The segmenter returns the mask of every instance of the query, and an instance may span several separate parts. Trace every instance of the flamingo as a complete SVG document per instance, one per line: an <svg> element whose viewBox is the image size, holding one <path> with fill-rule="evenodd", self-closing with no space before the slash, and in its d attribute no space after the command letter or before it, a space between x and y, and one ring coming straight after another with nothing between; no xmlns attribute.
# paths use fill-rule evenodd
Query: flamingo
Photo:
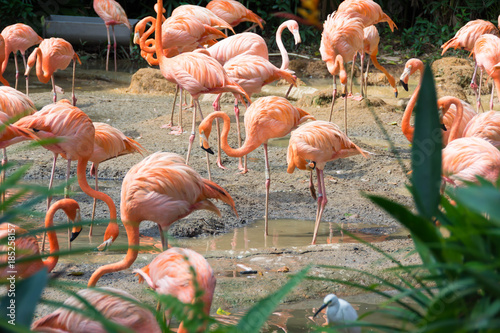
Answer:
<svg viewBox="0 0 500 333"><path fill-rule="evenodd" d="M262 23L265 23L263 19L250 10L246 8L243 4L237 1L233 0L211 0L206 6L206 8L228 23L233 27L245 21L254 22L254 24L247 30L251 30L253 28L257 25L262 29L263 29Z"/></svg>
<svg viewBox="0 0 500 333"><path fill-rule="evenodd" d="M26 62L25 53L27 49L34 45L41 43L43 39L29 26L21 23L17 23L6 27L2 30L1 34L5 41L5 52L6 60L2 64L1 73L4 73L6 69L10 52L14 53L14 59L16 71L16 76L15 89L17 89L18 83L19 73L17 57L17 51L20 51L23 59L24 66L26 69ZM26 81L26 93L28 93L28 81Z"/></svg>
<svg viewBox="0 0 500 333"><path fill-rule="evenodd" d="M34 274L46 266L49 273L53 270L57 263L59 258L57 254L59 247L56 232L53 230L47 232L50 246L50 256L45 260L38 258L31 261L17 262L24 258L28 258L34 256L39 256L40 252L38 246L38 242L34 236L22 237L27 231L11 223L2 223L0 226L0 239L5 238L15 231L16 237L15 241L16 255L16 261L14 269L5 266L0 269L0 280L3 280L10 275L9 271L17 271L16 276L22 278L26 278ZM58 210L63 210L68 217L73 222L80 222L80 208L77 202L72 199L61 199L53 204L46 213L45 222L45 228L53 227L53 221L55 214ZM0 256L0 263L7 263L7 246L3 244L0 248L2 253ZM70 243L68 237L68 244Z"/></svg>
<svg viewBox="0 0 500 333"><path fill-rule="evenodd" d="M451 141L442 151L442 168L445 179L455 185L462 185L463 181L477 182L477 176L484 178L491 182L496 182L499 176L500 168L500 151L485 139L477 137L464 137Z"/></svg>
<svg viewBox="0 0 500 333"><path fill-rule="evenodd" d="M443 129L442 133L443 139L443 146L444 146L456 139L464 136L465 129L469 122L476 118L478 115L471 112L472 108L468 104L469 112L464 113L464 102L456 97L450 96L445 96L438 99L437 104L439 110L442 117ZM454 108L450 108L453 104Z"/></svg>
<svg viewBox="0 0 500 333"><path fill-rule="evenodd" d="M83 333L91 332L96 333L105 333L109 331L98 321L95 318L87 317L81 313L84 311L75 311L75 309L87 310L89 304L95 308L102 316L111 321L126 328L130 331L139 333L143 332L154 333L160 333L161 330L152 312L141 306L139 300L123 290L109 287L95 289L85 289L78 291L77 297L73 296L69 298L64 302L64 306L57 309L52 313L45 316L39 319L33 323L31 329L36 332Z"/></svg>
<svg viewBox="0 0 500 333"><path fill-rule="evenodd" d="M117 70L117 46L114 28L115 25L123 24L128 27L129 30L131 30L131 26L124 10L119 3L113 0L93 0L93 7L98 16L104 21L106 26L107 32L108 43L107 47L106 66L106 71L108 71L109 56L111 45L109 29L109 26L111 26L113 35L114 47L114 55L115 73Z"/></svg>
<svg viewBox="0 0 500 333"><path fill-rule="evenodd" d="M260 98L250 105L246 111L244 116L244 120L246 139L244 145L237 149L230 147L227 140L230 128L230 121L229 116L223 112L214 112L208 115L199 125L199 130L201 147L206 151L213 154L208 142L214 118L222 118L224 122L221 141L222 148L227 155L233 157L242 157L255 150L262 144L264 148L265 164L265 184L266 190L265 213L265 235L268 235L268 207L270 183L271 181L270 176L267 143L269 139L282 137L288 134L300 124L310 119L315 120L313 116L301 109L293 106L286 98L274 96ZM248 172L246 161L242 173Z"/></svg>
<svg viewBox="0 0 500 333"><path fill-rule="evenodd" d="M420 71L420 80L406 107L401 123L401 129L406 138L411 142L413 141L414 128L410 123L412 113L417 101L419 92L422 82L424 65L422 61L413 57L406 62L404 71L400 77L400 80L405 90L408 90L408 85L409 77L417 71ZM448 110L443 116L442 132L443 136L443 143L445 144L449 141L448 136L447 129L452 127L453 119L456 119L457 111L456 106L452 104ZM468 122L477 114L470 105L464 101L460 100L462 105L463 115L461 121L460 128L457 133L457 137L461 137L463 130Z"/></svg>
<svg viewBox="0 0 500 333"><path fill-rule="evenodd" d="M196 111L199 111L201 118L203 117L198 99L201 94L210 93L218 94L224 92L230 92L241 98L243 96L250 102L249 97L241 87L228 77L222 66L216 60L205 54L190 52L183 53L173 58L166 58L163 53L161 42L162 38L161 25L161 14L159 10L157 15L155 40L156 54L162 74L166 79L178 85L183 89L189 92L193 99L194 106L192 126L186 161L188 163L195 135L196 115ZM163 9L163 0L158 0L158 7ZM209 170L208 156L207 154L207 166ZM208 172L210 179L210 170Z"/></svg>
<svg viewBox="0 0 500 333"><path fill-rule="evenodd" d="M336 79L336 75L339 75L342 89L342 96L347 97L347 74L344 65L344 61L353 60L357 52L363 48L363 31L364 27L363 20L357 17L340 17L330 14L324 24L324 29L322 34L320 50L322 60L326 62L327 67L329 71L333 76L333 88L331 110L329 120L331 120L337 90ZM344 124L345 130L347 133L347 100L345 97L344 102Z"/></svg>
<svg viewBox="0 0 500 333"><path fill-rule="evenodd" d="M116 222L116 207L112 199L104 193L95 190L90 187L86 178L86 170L87 164L94 150L95 130L91 120L85 113L75 106L72 106L68 100L62 100L57 103L47 105L39 111L16 122L15 125L26 129L32 130L34 135L40 139L52 139L56 138L61 140L60 142L44 145L45 148L53 152L54 157L49 185L49 190L52 185L56 161L59 154L68 161L67 166L67 183L69 179L70 168L72 160L77 160L77 177L78 183L82 191L91 197L104 201L107 205L110 213L110 220ZM81 230L79 227L79 231L72 234L72 241L76 238ZM48 207L50 204L50 197L48 200Z"/></svg>
<svg viewBox="0 0 500 333"><path fill-rule="evenodd" d="M235 33L232 27L229 23L224 20L220 18L208 9L204 7L195 5L180 5L173 10L170 17L181 16L185 17L188 16L193 16L202 22L216 28L221 29L228 29Z"/></svg>
<svg viewBox="0 0 500 333"><path fill-rule="evenodd" d="M95 130L94 150L89 160L92 164L90 171L90 175L95 177L95 190L98 191L98 168L100 163L119 156L134 153L138 153L142 154L147 151L136 141L126 136L118 129L106 123L97 122L93 122ZM91 219L91 224L89 232L89 236L92 236L93 224L97 200L94 197Z"/></svg>
<svg viewBox="0 0 500 333"><path fill-rule="evenodd" d="M394 78L383 66L379 64L377 59L378 49L380 38L377 28L373 24L371 26L364 28L363 51L371 57L367 61L364 83L364 95L368 94L367 93L367 79L370 61L371 59L375 67L384 73L393 89L395 97L399 96L398 95L398 91L396 86L396 82Z"/></svg>
<svg viewBox="0 0 500 333"><path fill-rule="evenodd" d="M147 157L130 169L123 180L122 186L120 207L121 211L121 219L127 233L129 247L125 258L119 262L102 266L93 273L88 283L88 287L95 286L100 277L104 274L123 270L131 266L137 257L139 241L139 225L141 221L148 220L156 222L159 226L163 249L167 249L167 241L162 233L167 230L171 224L197 210L208 210L220 215L218 208L208 199L212 198L221 200L229 205L236 212L233 199L223 188L211 181L203 178L193 169L185 164L185 160L177 154L157 152ZM113 221L106 230L103 243L98 248L107 248L116 238L119 232L117 222Z"/></svg>
<svg viewBox="0 0 500 333"><path fill-rule="evenodd" d="M477 39L473 49L474 57L477 66L481 72L480 76L479 93L477 100L478 113L481 105L480 97L482 74L485 69L487 73L492 79L494 84L493 84L490 101L490 109L493 109L494 88L496 87L498 97L500 98L500 38L491 34L484 34Z"/></svg>
<svg viewBox="0 0 500 333"><path fill-rule="evenodd" d="M476 42L478 38L484 34L492 34L500 37L500 33L498 29L495 25L488 21L478 19L469 22L458 30L454 37L444 43L441 47L443 50L441 54L442 56L450 48L456 49L458 48L463 49L470 52L473 51ZM477 97L480 92L476 89L478 88L475 82L475 77L477 69L477 62L475 62L475 65L473 77L471 81L471 87L475 92Z"/></svg>
<svg viewBox="0 0 500 333"><path fill-rule="evenodd" d="M76 105L76 99L74 91L76 61L81 62L78 56L74 51L70 43L61 38L51 38L49 39L44 39L40 44L31 54L28 59L25 75L27 78L27 87L28 85L28 78L32 67L36 65L36 74L40 82L47 83L50 79L52 83L53 97L53 102L57 102L56 88L54 81L54 72L59 69L66 69L71 61L73 61L72 97L73 105Z"/></svg>
<svg viewBox="0 0 500 333"><path fill-rule="evenodd" d="M447 143L459 137L477 137L485 139L496 147L500 148L500 112L496 111L490 111L482 113L476 115L466 122L461 121L462 113L462 102L457 98L449 96L438 99L438 106L442 111L444 120L451 105L454 105L457 111L454 122L451 126L450 134Z"/></svg>
<svg viewBox="0 0 500 333"><path fill-rule="evenodd" d="M315 244L322 215L327 202L326 190L323 172L326 163L335 159L348 157L359 154L366 158L369 152L360 148L356 145L342 132L336 124L324 121L314 121L305 124L293 131L290 138L287 155L287 161L288 165L287 172L292 173L297 168L303 170L311 170L316 169L317 176L318 198L318 203L313 238L311 244ZM311 163L306 162L310 159Z"/></svg>
<svg viewBox="0 0 500 333"><path fill-rule="evenodd" d="M150 264L141 269L134 270L139 276L139 282L146 281L149 287L161 294L174 296L184 303L192 303L196 300L196 296L201 290L203 293L200 298L203 305L203 311L208 317L210 312L216 281L212 268L204 257L193 250L174 247L163 252L154 258ZM177 332L180 333L188 333L181 323Z"/></svg>
<svg viewBox="0 0 500 333"><path fill-rule="evenodd" d="M3 77L3 73L1 70L2 65L7 62L5 51L5 41L2 35L0 33L0 82L5 86L10 86L10 85L7 80Z"/></svg>

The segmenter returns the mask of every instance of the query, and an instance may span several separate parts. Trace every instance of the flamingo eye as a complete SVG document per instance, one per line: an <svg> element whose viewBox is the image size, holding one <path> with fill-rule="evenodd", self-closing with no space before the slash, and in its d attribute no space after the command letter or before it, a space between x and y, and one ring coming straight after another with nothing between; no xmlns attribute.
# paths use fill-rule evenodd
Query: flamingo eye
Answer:
<svg viewBox="0 0 500 333"><path fill-rule="evenodd" d="M40 131L41 130L39 130L35 128L31 129L36 133Z"/></svg>

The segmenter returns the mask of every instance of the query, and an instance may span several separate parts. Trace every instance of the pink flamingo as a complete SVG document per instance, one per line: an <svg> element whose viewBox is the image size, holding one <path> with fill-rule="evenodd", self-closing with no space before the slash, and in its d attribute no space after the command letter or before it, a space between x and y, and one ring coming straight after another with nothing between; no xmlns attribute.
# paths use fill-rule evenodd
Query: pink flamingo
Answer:
<svg viewBox="0 0 500 333"><path fill-rule="evenodd" d="M216 28L223 29L228 29L234 33L235 33L232 27L229 23L224 20L220 18L208 9L204 7L195 5L182 5L175 8L171 13L171 17L180 16L184 17L189 16L193 16L202 22Z"/></svg>
<svg viewBox="0 0 500 333"><path fill-rule="evenodd" d="M59 246L55 230L47 231L50 245L50 256L45 260L37 258L32 261L28 261L15 264L15 269L10 268L6 265L0 269L0 280L4 280L10 275L9 271L17 271L16 276L22 278L26 278L34 274L45 267L49 273L54 269L58 261L58 256ZM33 236L22 237L27 231L11 223L2 223L0 226L0 239L4 239L11 234L11 230L15 230L16 237L15 241L16 253L16 261L25 258L40 255L37 238ZM80 222L80 208L78 203L72 199L63 199L54 203L49 209L46 214L45 221L45 228L53 227L53 221L55 214L58 210L63 210L71 222ZM3 254L0 255L0 263L8 263L7 245L1 245L0 248ZM68 244L70 243L68 236Z"/></svg>
<svg viewBox="0 0 500 333"><path fill-rule="evenodd" d="M17 90L19 73L17 57L17 51L20 51L23 59L25 70L26 68L26 62L25 53L27 49L34 45L41 43L43 39L29 26L21 23L17 23L6 27L2 30L1 34L5 41L5 54L6 58L1 67L1 72L4 73L6 69L9 56L11 52L14 53L14 57L16 72L16 77L15 88ZM28 81L26 81L26 93L28 93Z"/></svg>
<svg viewBox="0 0 500 333"><path fill-rule="evenodd" d="M33 323L31 329L36 332L80 333L92 332L95 333L104 333L108 332L101 322L89 317L83 315L82 310L88 309L87 303L94 307L102 316L116 324L120 325L126 328L130 331L138 333L144 332L153 333L160 333L161 330L152 312L148 309L139 305L139 300L134 297L129 293L119 289L108 287L104 287L99 289L84 289L77 292L78 297L73 296L69 298L64 302L64 307L57 308L54 312L39 319ZM70 310L71 309L81 309L81 311Z"/></svg>
<svg viewBox="0 0 500 333"><path fill-rule="evenodd" d="M316 168L318 186L318 203L312 244L315 244L322 215L327 202L326 191L323 172L325 166L328 161L360 154L366 158L369 152L362 149L356 145L342 132L336 124L324 121L314 121L302 125L292 132L289 142L287 157L288 168L287 172L292 174L295 168L311 171L311 179L310 188L313 189L312 180L312 170ZM308 159L312 163L307 163Z"/></svg>
<svg viewBox="0 0 500 333"><path fill-rule="evenodd" d="M114 55L115 73L117 70L117 46L114 28L115 25L123 24L128 27L129 30L131 30L131 26L124 10L119 3L113 0L93 0L93 8L100 18L104 20L106 26L107 32L108 43L107 47L106 66L106 71L108 71L109 56L110 52L111 45L109 29L109 26L111 26L113 35L114 47Z"/></svg>
<svg viewBox="0 0 500 333"><path fill-rule="evenodd" d="M393 89L396 98L398 95L398 91L396 86L396 82L394 78L383 66L379 64L377 59L378 49L380 38L377 28L373 24L371 26L364 28L364 32L363 47L365 53L369 55L369 60L368 58L367 63L364 80L364 94L366 97L367 91L367 78L369 69L370 59L372 60L374 66L378 69L384 73Z"/></svg>
<svg viewBox="0 0 500 333"><path fill-rule="evenodd" d="M146 281L149 287L156 291L158 294L167 295L172 295L184 303L192 303L196 301L196 296L199 291L203 292L200 299L203 303L203 312L208 316L210 312L216 281L213 271L207 260L201 255L193 250L174 247L163 252L154 258L150 264L141 269L134 270L139 276L139 282ZM177 333L186 333L188 332L181 323L178 329Z"/></svg>
<svg viewBox="0 0 500 333"><path fill-rule="evenodd" d="M200 140L202 149L212 154L214 154L209 145L208 140L212 127L212 123L215 118L222 118L224 122L221 141L222 148L227 155L233 157L242 157L255 150L262 144L264 148L265 164L265 184L266 190L265 213L265 235L268 235L268 207L270 183L270 176L267 143L269 139L283 137L289 133L300 124L310 119L315 121L314 117L305 111L292 105L286 98L274 96L260 98L250 105L245 113L244 120L246 139L243 145L237 149L230 147L228 143L228 136L230 128L230 121L229 116L225 113L220 111L211 113L200 123L199 128ZM248 172L246 161L242 173Z"/></svg>
<svg viewBox="0 0 500 333"><path fill-rule="evenodd" d="M487 74L493 79L493 83L490 101L490 109L493 109L494 88L496 87L498 97L500 98L500 38L491 34L484 34L477 39L473 50L474 56L477 66L481 71L480 76L479 92L477 102L477 109L478 113L481 105L480 96L483 70L486 70Z"/></svg>
<svg viewBox="0 0 500 333"><path fill-rule="evenodd" d="M401 128L403 133L408 140L408 141L412 142L413 138L414 128L410 123L412 113L417 101L419 92L422 82L424 65L422 61L416 58L412 58L406 62L404 71L400 77L400 80L405 90L408 90L408 85L409 77L417 71L420 71L420 80L406 107L401 123ZM457 107L451 102L445 113L443 113L443 122L442 127L443 143L446 145L450 140L448 139L449 133L447 130L451 128L455 118L457 118ZM462 106L461 111L463 115L460 119L460 124L457 128L456 137L461 137L466 124L477 114L470 105L464 101L460 100Z"/></svg>
<svg viewBox="0 0 500 333"><path fill-rule="evenodd" d="M71 44L63 39L59 38L52 38L48 39L44 39L40 44L31 54L28 59L25 75L28 79L31 69L36 65L36 74L40 82L47 83L50 79L52 83L53 97L53 102L57 102L56 86L59 90L61 89L54 84L54 72L59 69L63 69L67 68L70 62L73 61L72 95L73 105L76 105L77 100L75 96L74 89L75 79L76 61L81 62L77 54L75 53Z"/></svg>
<svg viewBox="0 0 500 333"><path fill-rule="evenodd" d="M116 222L116 207L112 199L104 193L95 190L90 187L86 178L86 170L87 164L94 150L95 130L92 122L88 116L78 108L71 105L68 100L62 100L57 103L47 105L39 111L29 116L24 117L14 124L19 127L32 130L34 135L40 139L52 139L56 138L61 140L60 142L44 145L45 148L53 152L54 157L49 185L49 190L52 186L56 161L59 154L68 161L66 179L68 183L71 164L71 160L77 160L77 177L78 183L82 191L91 197L104 201L107 205L110 213L110 220ZM76 238L81 230L72 234L72 240ZM48 207L50 204L50 197L48 200Z"/></svg>
<svg viewBox="0 0 500 333"><path fill-rule="evenodd" d="M241 87L228 77L221 64L209 56L205 54L191 52L183 53L173 58L168 58L164 56L161 42L162 38L161 25L161 13L158 12L155 31L156 31L155 38L156 55L159 61L159 65L163 76L168 80L179 85L183 89L189 92L193 98L194 108L191 134L189 138L189 143L186 161L188 163L195 135L196 113L198 110L202 119L203 117L198 99L201 94L209 93L218 94L224 92L230 92L241 98L245 97L250 102L249 97ZM158 7L163 9L163 0L158 0ZM207 166L209 170L208 156L207 154Z"/></svg>
<svg viewBox="0 0 500 333"><path fill-rule="evenodd" d="M233 199L223 188L211 181L202 178L196 171L186 164L183 158L177 154L157 152L149 156L134 166L127 172L122 185L120 210L122 221L127 233L129 246L125 258L119 262L102 266L93 273L88 283L89 287L95 285L102 275L111 272L121 271L131 266L138 256L139 234L139 225L141 221L146 220L154 221L159 226L163 249L167 250L167 240L163 234L171 224L197 210L208 210L214 212L220 216L220 211L208 198L218 199L228 204L236 212ZM114 220L106 230L103 244L98 248L106 248L115 240L119 233L118 225Z"/></svg>
<svg viewBox="0 0 500 333"><path fill-rule="evenodd" d="M496 182L498 178L500 170L500 151L490 143L484 139L477 137L464 137L451 141L442 151L442 168L445 179L455 185L461 185L464 181L477 182L477 176L484 178L491 182Z"/></svg>
<svg viewBox="0 0 500 333"><path fill-rule="evenodd" d="M228 23L233 27L245 21L254 22L254 24L247 31L253 29L257 24L262 30L263 28L262 23L265 23L263 19L247 8L239 2L234 0L211 0L206 6L206 8Z"/></svg>
<svg viewBox="0 0 500 333"><path fill-rule="evenodd" d="M126 136L118 129L108 124L99 122L93 122L95 130L94 151L89 159L92 163L90 171L90 175L95 177L95 190L98 191L98 168L100 163L123 155L134 153L140 153L141 155L147 151L136 141ZM95 216L95 212L97 201L94 197L91 219L91 223L89 232L89 236L92 236L93 226L93 221Z"/></svg>
<svg viewBox="0 0 500 333"><path fill-rule="evenodd" d="M488 111L477 115L469 122L464 130L463 135L465 137L477 137L485 139L493 145L498 149L500 149L500 112L496 111Z"/></svg>

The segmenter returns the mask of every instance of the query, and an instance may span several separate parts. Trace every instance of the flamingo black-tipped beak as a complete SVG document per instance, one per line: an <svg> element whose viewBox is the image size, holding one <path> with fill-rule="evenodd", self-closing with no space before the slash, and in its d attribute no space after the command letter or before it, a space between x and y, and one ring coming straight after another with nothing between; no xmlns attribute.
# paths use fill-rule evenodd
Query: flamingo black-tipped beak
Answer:
<svg viewBox="0 0 500 333"><path fill-rule="evenodd" d="M214 155L214 153L212 149L210 147L206 148L202 145L201 148L208 153Z"/></svg>
<svg viewBox="0 0 500 333"><path fill-rule="evenodd" d="M70 242L71 242L76 239L81 232L82 231L82 227L77 227L73 228L73 229L71 233Z"/></svg>
<svg viewBox="0 0 500 333"><path fill-rule="evenodd" d="M406 92L407 90L408 92L408 84L406 83L402 80L400 80L401 85L402 85Z"/></svg>
<svg viewBox="0 0 500 333"><path fill-rule="evenodd" d="M324 304L317 310L313 316L314 317L316 317L318 314L319 313L326 307L329 305L326 303Z"/></svg>
<svg viewBox="0 0 500 333"><path fill-rule="evenodd" d="M445 125L446 124L440 124L441 129L445 131L447 131L447 129Z"/></svg>
<svg viewBox="0 0 500 333"><path fill-rule="evenodd" d="M394 94L395 94L395 98L399 97L398 96L398 91L395 91Z"/></svg>

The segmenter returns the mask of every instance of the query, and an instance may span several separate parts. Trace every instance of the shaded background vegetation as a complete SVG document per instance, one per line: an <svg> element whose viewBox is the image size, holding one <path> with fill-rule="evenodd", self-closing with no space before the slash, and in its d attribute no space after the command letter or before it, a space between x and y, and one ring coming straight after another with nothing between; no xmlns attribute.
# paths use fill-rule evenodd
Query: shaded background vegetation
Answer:
<svg viewBox="0 0 500 333"><path fill-rule="evenodd" d="M382 23L378 25L381 36L381 45L379 49L386 54L394 52L410 56L418 56L422 54L433 52L445 41L452 37L459 28L471 20L480 18L491 21L496 24L500 8L500 0L443 0L439 1L417 0L377 0L383 9L395 22L399 28L395 33L391 33L387 25ZM41 36L44 17L53 14L83 16L96 16L92 6L92 0L0 0L0 16L1 28L17 22L22 22L33 26ZM264 0L243 0L242 3L262 17L267 23L262 34L268 41L270 48L274 49L274 34L278 25L285 19L281 16L276 16L276 13L287 13L299 16L300 8L307 7L307 3L314 3L314 0L292 0L279 2ZM317 55L321 36L320 32L316 27L301 25L303 41L299 52ZM131 18L140 18L155 14L152 10L155 0L139 1L130 1L118 0ZM324 22L328 14L332 13L342 1L338 0L317 0L318 22ZM184 1L171 0L166 2L165 7L169 16L173 9L182 4L193 4L204 6L209 2L192 0ZM236 32L242 31L249 26L245 23L237 27Z"/></svg>

